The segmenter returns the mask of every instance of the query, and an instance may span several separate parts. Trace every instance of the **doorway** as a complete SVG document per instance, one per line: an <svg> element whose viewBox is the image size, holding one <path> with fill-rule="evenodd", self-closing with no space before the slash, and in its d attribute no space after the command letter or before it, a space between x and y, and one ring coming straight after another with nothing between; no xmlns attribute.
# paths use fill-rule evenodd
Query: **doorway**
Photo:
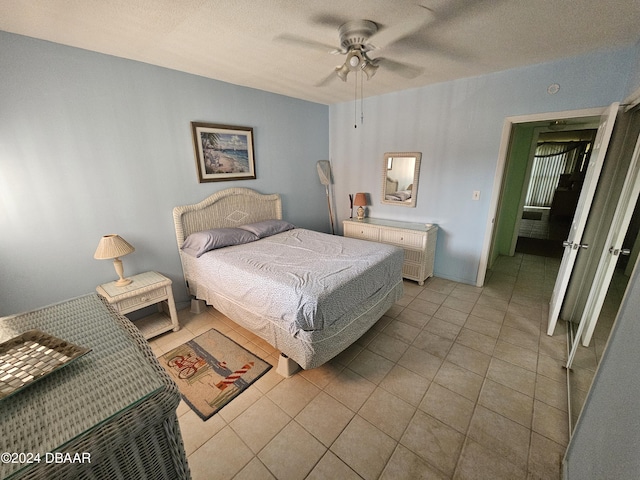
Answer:
<svg viewBox="0 0 640 480"><path fill-rule="evenodd" d="M571 221L574 216L597 130L587 127L576 129L578 125L554 121L546 128L540 130L533 157L528 159L530 172L528 182L525 187L525 199L517 231L512 233L517 238L514 252L561 259L564 249L561 243L568 238Z"/></svg>
<svg viewBox="0 0 640 480"><path fill-rule="evenodd" d="M607 107L574 111L560 112L507 118L504 125L499 159L494 184L502 187L493 189L491 202L493 215L491 215L487 226L483 251L480 261L477 279L477 286L482 286L487 270L500 255L513 256L515 252L523 213L525 208L527 189L531 176L539 135L555 132L553 127L560 124L568 131L584 131L597 129L602 115L608 111Z"/></svg>

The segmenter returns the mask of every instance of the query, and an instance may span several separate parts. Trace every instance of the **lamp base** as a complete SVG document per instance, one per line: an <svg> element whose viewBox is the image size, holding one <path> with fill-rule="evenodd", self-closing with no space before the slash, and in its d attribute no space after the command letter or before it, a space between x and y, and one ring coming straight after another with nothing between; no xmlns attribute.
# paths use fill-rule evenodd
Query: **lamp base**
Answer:
<svg viewBox="0 0 640 480"><path fill-rule="evenodd" d="M121 287L128 285L132 283L132 279L124 278L123 275L124 274L122 262L119 258L115 257L113 262L115 270L119 277L119 279L115 283L116 286Z"/></svg>
<svg viewBox="0 0 640 480"><path fill-rule="evenodd" d="M357 219L359 220L363 220L365 215L365 211L363 207L361 205L357 210Z"/></svg>
<svg viewBox="0 0 640 480"><path fill-rule="evenodd" d="M128 285L132 283L132 280L127 278L121 278L115 282L115 285L119 287L122 287Z"/></svg>

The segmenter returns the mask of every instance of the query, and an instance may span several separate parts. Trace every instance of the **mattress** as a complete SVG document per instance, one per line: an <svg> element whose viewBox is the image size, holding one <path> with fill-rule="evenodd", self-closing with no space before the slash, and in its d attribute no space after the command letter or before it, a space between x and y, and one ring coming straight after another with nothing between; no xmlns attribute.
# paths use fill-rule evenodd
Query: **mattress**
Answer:
<svg viewBox="0 0 640 480"><path fill-rule="evenodd" d="M212 296L250 312L252 316L274 324L295 338L305 333L334 329L337 323L353 321L359 311L380 300L402 282L403 249L388 245L331 235L297 228L250 243L210 251L198 258L183 255L185 275L191 291L195 296L215 305Z"/></svg>

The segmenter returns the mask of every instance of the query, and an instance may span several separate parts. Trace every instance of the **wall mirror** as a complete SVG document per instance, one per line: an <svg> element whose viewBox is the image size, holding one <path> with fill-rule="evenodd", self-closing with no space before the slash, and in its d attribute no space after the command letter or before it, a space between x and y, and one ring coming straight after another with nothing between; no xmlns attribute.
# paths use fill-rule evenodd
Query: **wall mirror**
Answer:
<svg viewBox="0 0 640 480"><path fill-rule="evenodd" d="M381 203L391 205L410 207L415 207L418 190L418 185L421 156L421 152L389 152L384 154L382 184L382 196Z"/></svg>

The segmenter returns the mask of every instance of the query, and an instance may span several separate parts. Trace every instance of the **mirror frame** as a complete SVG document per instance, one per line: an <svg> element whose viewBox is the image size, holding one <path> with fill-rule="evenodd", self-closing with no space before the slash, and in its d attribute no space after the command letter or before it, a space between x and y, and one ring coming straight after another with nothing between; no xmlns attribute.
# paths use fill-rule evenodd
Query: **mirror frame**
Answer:
<svg viewBox="0 0 640 480"><path fill-rule="evenodd" d="M382 187L381 202L382 204L415 208L417 199L419 178L421 160L422 152L388 152L384 154L382 180ZM407 202L402 202L386 200L386 185L389 159L397 157L414 157L416 162L414 168L413 182L411 200Z"/></svg>

